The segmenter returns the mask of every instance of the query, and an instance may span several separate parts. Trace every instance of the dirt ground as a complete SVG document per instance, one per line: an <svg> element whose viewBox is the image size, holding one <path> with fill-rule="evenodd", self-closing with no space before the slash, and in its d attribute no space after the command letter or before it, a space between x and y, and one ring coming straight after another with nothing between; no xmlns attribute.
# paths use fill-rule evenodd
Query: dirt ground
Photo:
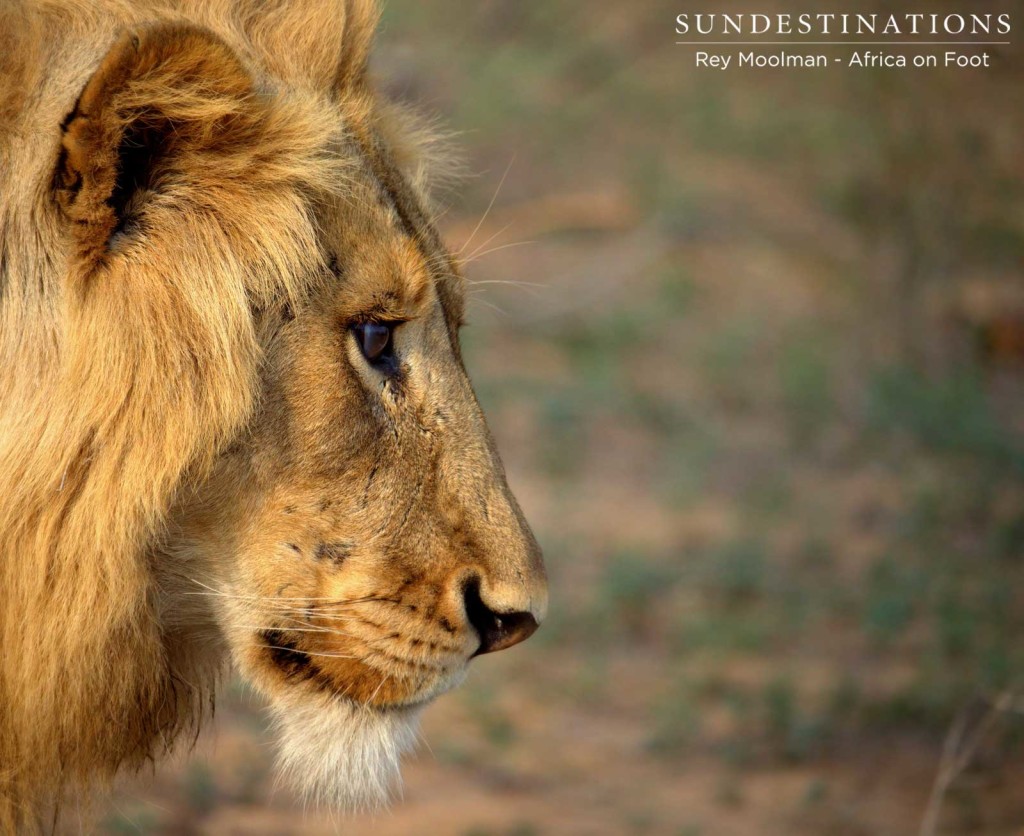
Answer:
<svg viewBox="0 0 1024 836"><path fill-rule="evenodd" d="M426 711L420 752L407 763L403 800L379 815L340 820L274 788L272 743L258 699L230 682L195 752L120 790L100 832L170 834L686 834L907 834L923 826L940 771L950 779L932 798L937 833L1021 833L1024 828L1024 699L1015 700L1024 674L1024 306L1024 158L1019 47L1001 54L992 71L922 75L862 72L698 74L673 38L669 3L535 3L390 0L379 42L377 69L396 95L424 104L454 131L469 174L442 201L444 234L464 260L472 301L464 341L468 364L522 505L547 553L552 616L534 639L476 663L467 684Z"/></svg>

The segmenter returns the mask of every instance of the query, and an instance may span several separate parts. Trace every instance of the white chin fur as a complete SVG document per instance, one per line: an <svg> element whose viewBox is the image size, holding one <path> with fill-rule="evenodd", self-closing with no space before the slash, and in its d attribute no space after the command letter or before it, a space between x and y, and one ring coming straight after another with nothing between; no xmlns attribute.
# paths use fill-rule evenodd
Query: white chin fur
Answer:
<svg viewBox="0 0 1024 836"><path fill-rule="evenodd" d="M416 741L420 710L416 708L380 711L336 697L310 701L308 694L304 700L274 702L271 709L279 737L279 770L281 780L301 794L305 800L349 812L377 809L385 805L400 787L400 760L402 755L412 749Z"/></svg>

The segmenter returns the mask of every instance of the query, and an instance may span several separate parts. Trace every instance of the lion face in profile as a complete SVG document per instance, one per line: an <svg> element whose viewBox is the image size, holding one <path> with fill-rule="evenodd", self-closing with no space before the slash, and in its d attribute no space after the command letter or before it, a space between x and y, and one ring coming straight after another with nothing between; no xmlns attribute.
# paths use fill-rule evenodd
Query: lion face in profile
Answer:
<svg viewBox="0 0 1024 836"><path fill-rule="evenodd" d="M0 459L2 578L8 602L0 621L5 650L0 675L0 826L25 828L69 786L94 782L155 755L197 717L226 658L268 698L281 733L282 765L302 789L348 807L378 803L386 794L421 707L460 681L472 656L511 646L533 633L547 609L541 553L511 493L462 362L463 281L430 220L415 126L375 94L365 71L375 12L365 2L292 4L156 2L129 7L113 2L85 9L70 3L14 4L0 29L17 33L0 65L0 168L13 173L0 188Z"/></svg>
<svg viewBox="0 0 1024 836"><path fill-rule="evenodd" d="M289 769L308 777L328 768L320 783L338 782L337 763L324 755L338 745L337 730L325 729L325 739L309 734L319 715L340 708L342 729L369 716L401 729L421 705L461 681L470 657L509 646L531 635L543 616L545 599L540 551L511 493L459 355L457 332L462 319L461 294L441 295L432 274L449 258L421 219L366 166L354 174L345 205L323 207L319 221L327 268L306 301L264 314L266 344L260 405L240 439L219 459L209 480L172 515L178 535L170 538L165 551L182 554L201 587L192 590L227 638L238 667L278 705ZM347 790L365 781L363 772L346 775ZM349 757L353 741L345 738L342 760ZM352 717L351 706L370 709Z"/></svg>

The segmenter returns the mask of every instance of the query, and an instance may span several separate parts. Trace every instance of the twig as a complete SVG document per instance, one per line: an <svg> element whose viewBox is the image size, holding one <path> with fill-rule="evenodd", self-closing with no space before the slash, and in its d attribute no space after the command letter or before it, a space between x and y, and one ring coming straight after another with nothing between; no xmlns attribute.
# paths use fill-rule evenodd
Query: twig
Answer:
<svg viewBox="0 0 1024 836"><path fill-rule="evenodd" d="M967 736L968 712L966 706L956 717L945 739L938 772L935 779L919 832L920 836L936 836L944 798L950 787L970 763L981 744L1002 716L1015 708L1015 696L1010 690L1002 693L991 703L988 711L977 723L971 733Z"/></svg>

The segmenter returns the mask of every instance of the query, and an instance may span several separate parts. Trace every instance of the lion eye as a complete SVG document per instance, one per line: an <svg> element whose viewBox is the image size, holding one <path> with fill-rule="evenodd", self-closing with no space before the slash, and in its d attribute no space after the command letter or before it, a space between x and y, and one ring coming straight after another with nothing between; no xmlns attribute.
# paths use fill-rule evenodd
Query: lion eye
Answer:
<svg viewBox="0 0 1024 836"><path fill-rule="evenodd" d="M365 358L372 363L378 363L392 356L392 341L393 323L367 322L356 325L353 330L360 348Z"/></svg>

